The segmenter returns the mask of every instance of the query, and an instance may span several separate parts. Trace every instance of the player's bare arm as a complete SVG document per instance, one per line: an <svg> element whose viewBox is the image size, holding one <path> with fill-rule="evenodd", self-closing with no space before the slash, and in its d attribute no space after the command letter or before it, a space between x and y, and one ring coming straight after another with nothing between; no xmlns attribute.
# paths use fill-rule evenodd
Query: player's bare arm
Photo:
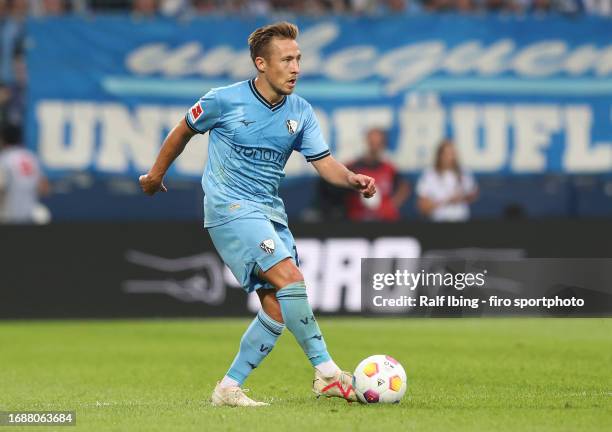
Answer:
<svg viewBox="0 0 612 432"><path fill-rule="evenodd" d="M371 198L376 192L375 180L371 177L361 174L357 174L351 171L344 165L330 155L322 159L312 162L313 165L321 177L328 182L336 186L354 189L358 191L366 198Z"/></svg>
<svg viewBox="0 0 612 432"><path fill-rule="evenodd" d="M152 195L159 191L167 193L167 189L163 183L163 179L168 169L173 162L182 152L189 141L195 133L186 123L185 119L181 119L178 123L170 132L164 141L154 164L147 174L141 175L139 179L140 185L144 193L148 195Z"/></svg>

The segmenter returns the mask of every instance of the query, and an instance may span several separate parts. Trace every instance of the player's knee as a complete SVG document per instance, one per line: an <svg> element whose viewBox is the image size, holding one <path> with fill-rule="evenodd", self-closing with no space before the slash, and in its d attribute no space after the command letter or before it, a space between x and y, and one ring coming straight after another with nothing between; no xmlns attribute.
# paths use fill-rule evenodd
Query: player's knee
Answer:
<svg viewBox="0 0 612 432"><path fill-rule="evenodd" d="M279 284L279 288L289 285L305 281L302 274L298 267L293 264L289 265L291 266L287 266L283 275L283 281Z"/></svg>
<svg viewBox="0 0 612 432"><path fill-rule="evenodd" d="M273 285L278 290L286 286L304 281L302 273L292 260L288 259L279 263L269 270L266 274Z"/></svg>

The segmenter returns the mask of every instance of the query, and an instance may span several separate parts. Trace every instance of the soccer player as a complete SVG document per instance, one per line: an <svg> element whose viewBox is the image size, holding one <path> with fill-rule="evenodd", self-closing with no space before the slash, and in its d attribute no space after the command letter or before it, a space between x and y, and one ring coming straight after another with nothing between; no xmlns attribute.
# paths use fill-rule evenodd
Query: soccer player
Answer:
<svg viewBox="0 0 612 432"><path fill-rule="evenodd" d="M214 389L211 400L214 405L245 406L268 405L248 398L240 386L271 351L285 327L293 334L316 371L312 389L317 396L338 397L351 401L357 400L352 387L352 375L338 367L328 352L324 338L308 302L305 283L298 266L297 252L278 190L284 167L292 151L298 151L311 163L322 177L332 184L357 190L365 197L372 197L376 191L373 179L350 171L332 157L322 135L311 105L293 93L299 75L301 54L297 42L298 28L291 23L283 22L256 29L248 39L252 60L257 70L256 78L212 90L202 97L166 137L155 163L148 173L139 178L143 192L152 195L158 191L167 192L163 179L169 167L194 134L209 132L209 156L203 177L205 225L218 252L247 293L255 290L263 306L242 337L238 352L227 373Z"/></svg>

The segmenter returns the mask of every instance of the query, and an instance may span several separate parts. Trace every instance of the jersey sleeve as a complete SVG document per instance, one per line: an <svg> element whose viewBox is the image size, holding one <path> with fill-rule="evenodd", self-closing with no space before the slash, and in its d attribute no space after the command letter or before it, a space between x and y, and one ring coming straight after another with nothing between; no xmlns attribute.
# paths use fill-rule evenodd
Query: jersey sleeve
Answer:
<svg viewBox="0 0 612 432"><path fill-rule="evenodd" d="M185 116L186 123L194 132L202 134L205 133L214 127L219 121L221 117L221 108L218 93L213 89L197 101L188 111Z"/></svg>
<svg viewBox="0 0 612 432"><path fill-rule="evenodd" d="M322 135L318 121L311 106L309 104L308 107L303 128L295 147L295 150L303 154L307 161L308 162L314 162L330 155L329 148Z"/></svg>

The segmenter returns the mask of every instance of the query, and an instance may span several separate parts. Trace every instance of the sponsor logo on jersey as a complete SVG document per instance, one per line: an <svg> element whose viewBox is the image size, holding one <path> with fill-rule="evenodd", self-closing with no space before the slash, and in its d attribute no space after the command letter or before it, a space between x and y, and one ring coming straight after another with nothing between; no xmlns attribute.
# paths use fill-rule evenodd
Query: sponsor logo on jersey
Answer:
<svg viewBox="0 0 612 432"><path fill-rule="evenodd" d="M298 124L298 122L294 120L288 120L287 119L286 124L289 134L293 134L296 132Z"/></svg>
<svg viewBox="0 0 612 432"><path fill-rule="evenodd" d="M201 106L199 102L197 102L191 109L191 113L194 121L196 120L202 115L203 111Z"/></svg>
<svg viewBox="0 0 612 432"><path fill-rule="evenodd" d="M284 165L288 156L284 153L272 149L266 148L261 148L241 146L233 143L233 149L236 155L246 158L258 161L268 162L272 162L278 165Z"/></svg>
<svg viewBox="0 0 612 432"><path fill-rule="evenodd" d="M273 254L275 249L275 245L273 240L272 239L268 239L261 242L260 247L263 250L268 254Z"/></svg>

